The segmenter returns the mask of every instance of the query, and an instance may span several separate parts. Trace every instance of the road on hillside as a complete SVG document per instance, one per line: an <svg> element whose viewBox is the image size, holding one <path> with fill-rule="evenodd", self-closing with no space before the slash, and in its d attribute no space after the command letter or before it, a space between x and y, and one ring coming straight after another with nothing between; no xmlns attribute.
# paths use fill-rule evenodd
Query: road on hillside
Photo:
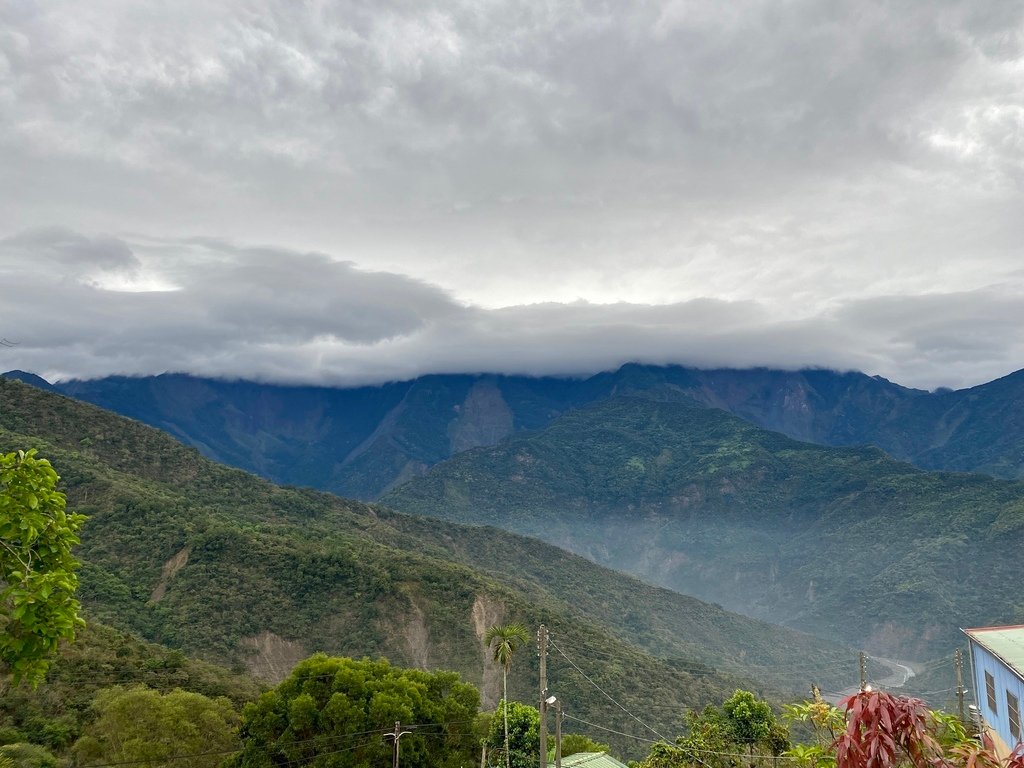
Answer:
<svg viewBox="0 0 1024 768"><path fill-rule="evenodd" d="M869 680L870 685L876 689L889 690L903 687L915 673L912 667L899 661L879 657L871 656L870 660L886 667L887 671L881 679ZM837 693L832 693L822 697L834 705L843 698L857 692L860 687L852 686Z"/></svg>

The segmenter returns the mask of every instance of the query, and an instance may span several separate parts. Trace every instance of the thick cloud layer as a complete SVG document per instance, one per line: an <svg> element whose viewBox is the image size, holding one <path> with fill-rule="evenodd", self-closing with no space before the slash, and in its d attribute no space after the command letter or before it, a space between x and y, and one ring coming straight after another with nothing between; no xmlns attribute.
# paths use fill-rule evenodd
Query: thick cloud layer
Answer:
<svg viewBox="0 0 1024 768"><path fill-rule="evenodd" d="M64 229L32 231L0 241L0 280L4 284L4 336L20 343L0 351L3 367L36 371L51 379L173 371L284 382L354 384L412 377L423 373L481 371L539 374L583 374L633 361L714 366L825 366L869 371L909 384L928 387L974 383L1008 372L1024 355L1017 319L1024 316L1024 291L1013 285L915 297L880 297L839 302L831 310L797 318L779 316L759 302L699 299L662 305L569 303L546 303L491 309L461 303L437 287L393 273L368 272L321 254L266 248L239 248L220 241L89 238Z"/></svg>
<svg viewBox="0 0 1024 768"><path fill-rule="evenodd" d="M585 0L383 0L233 0L153 4L119 0L10 0L0 4L0 226L5 260L31 261L61 283L65 301L55 317L19 316L33 284L32 269L7 266L0 302L0 335L24 337L27 319L64 345L34 367L76 373L170 368L293 379L369 379L466 366L544 371L611 365L625 355L687 362L849 365L927 385L973 382L1023 366L1016 323L1024 239L1024 5L997 0L938 0L930 3L674 0L608 3ZM121 322L102 346L73 334L70 309ZM291 249L236 250L225 244L264 242Z"/></svg>

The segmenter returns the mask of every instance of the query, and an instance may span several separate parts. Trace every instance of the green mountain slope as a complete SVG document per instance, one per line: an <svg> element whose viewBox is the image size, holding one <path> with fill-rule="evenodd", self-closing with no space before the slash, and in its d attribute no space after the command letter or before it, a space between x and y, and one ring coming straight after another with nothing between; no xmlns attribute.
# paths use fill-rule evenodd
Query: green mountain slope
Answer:
<svg viewBox="0 0 1024 768"><path fill-rule="evenodd" d="M719 410L703 408L683 397L678 400L614 399L565 415L546 429L457 456L387 495L382 501L398 509L455 521L491 524L542 538L604 564L736 610L906 658L926 658L954 645L958 626L1022 621L1024 605L1013 589L1024 574L1018 546L1024 526L1024 484L971 475L929 473L893 460L879 450L830 448L803 443L763 430Z"/></svg>
<svg viewBox="0 0 1024 768"><path fill-rule="evenodd" d="M631 710L658 703L654 726L677 730L683 708L719 699L739 684L780 692L802 687L810 677L834 686L854 673L853 656L844 649L654 588L518 536L417 520L313 491L283 488L213 463L159 431L78 402L12 381L0 381L0 451L35 446L57 466L71 504L91 517L83 531L81 596L91 616L205 659L250 670L267 678L281 678L295 661L316 650L345 655L384 655L401 665L453 668L482 687L485 701L495 702L499 676L478 640L488 625L507 620L549 624L558 645ZM636 724L592 690L560 656L551 658L551 683L580 717L629 732ZM536 654L523 651L512 673L512 692L521 699L534 699ZM762 671L767 687L749 679Z"/></svg>

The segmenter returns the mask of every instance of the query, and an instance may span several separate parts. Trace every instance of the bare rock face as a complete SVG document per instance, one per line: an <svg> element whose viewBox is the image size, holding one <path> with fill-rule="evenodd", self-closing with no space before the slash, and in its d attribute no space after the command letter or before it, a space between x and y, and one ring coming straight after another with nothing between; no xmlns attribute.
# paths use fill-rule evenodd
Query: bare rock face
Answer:
<svg viewBox="0 0 1024 768"><path fill-rule="evenodd" d="M430 637L424 614L418 605L413 603L411 612L401 629L401 635L409 658L413 666L425 670L429 668L429 657Z"/></svg>
<svg viewBox="0 0 1024 768"><path fill-rule="evenodd" d="M455 454L476 447L494 445L513 432L514 426L513 414L494 381L480 380L473 385L459 409L458 415L449 427L451 453Z"/></svg>
<svg viewBox="0 0 1024 768"><path fill-rule="evenodd" d="M165 563L162 569L160 577L151 594L150 601L156 603L160 601L164 596L171 579L187 564L191 549L190 547L185 547L177 553Z"/></svg>
<svg viewBox="0 0 1024 768"><path fill-rule="evenodd" d="M275 684L280 683L290 674L295 665L307 657L308 653L300 642L286 640L268 630L257 635L241 639L242 647L248 649L252 652L245 661L247 667L253 676Z"/></svg>
<svg viewBox="0 0 1024 768"><path fill-rule="evenodd" d="M486 595L481 594L476 597L471 610L471 618L476 635L480 639L483 652L480 690L482 707L486 710L496 707L501 698L501 668L494 662L490 651L482 646L483 637L490 627L501 624L504 620L505 614L505 605Z"/></svg>

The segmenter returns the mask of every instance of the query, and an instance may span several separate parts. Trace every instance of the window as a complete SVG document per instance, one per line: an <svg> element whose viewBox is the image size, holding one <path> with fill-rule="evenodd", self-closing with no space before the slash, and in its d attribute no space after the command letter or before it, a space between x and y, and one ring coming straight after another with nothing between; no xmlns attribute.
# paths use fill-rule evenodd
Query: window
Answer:
<svg viewBox="0 0 1024 768"><path fill-rule="evenodd" d="M997 707L995 689L995 682L992 674L987 671L985 673L985 683L988 708L994 713L997 713Z"/></svg>
<svg viewBox="0 0 1024 768"><path fill-rule="evenodd" d="M1014 740L1018 742L1021 740L1021 726L1019 705L1019 701L1017 697L1008 691L1006 693L1010 732Z"/></svg>

